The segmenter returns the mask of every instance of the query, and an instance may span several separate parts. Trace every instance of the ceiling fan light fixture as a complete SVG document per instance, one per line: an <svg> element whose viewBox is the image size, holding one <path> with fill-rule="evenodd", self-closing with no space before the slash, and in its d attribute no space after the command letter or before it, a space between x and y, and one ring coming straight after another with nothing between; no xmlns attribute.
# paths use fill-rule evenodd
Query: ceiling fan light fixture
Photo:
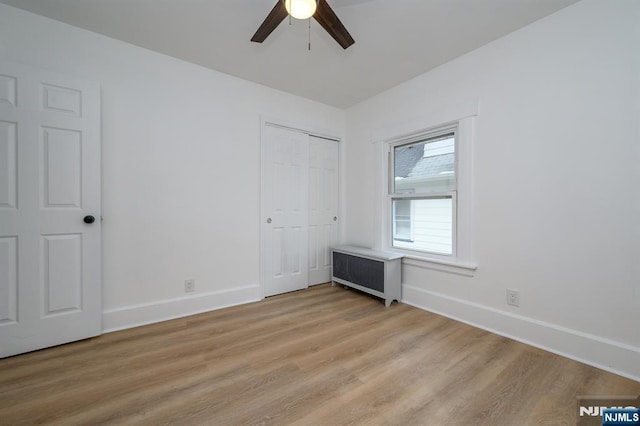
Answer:
<svg viewBox="0 0 640 426"><path fill-rule="evenodd" d="M297 19L307 19L313 16L317 8L317 0L284 0L285 8L289 15Z"/></svg>

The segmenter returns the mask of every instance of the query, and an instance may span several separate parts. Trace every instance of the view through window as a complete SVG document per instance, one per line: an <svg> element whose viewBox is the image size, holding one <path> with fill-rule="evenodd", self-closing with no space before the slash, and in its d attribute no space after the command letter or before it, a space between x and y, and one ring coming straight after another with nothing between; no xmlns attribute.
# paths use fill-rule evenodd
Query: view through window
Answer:
<svg viewBox="0 0 640 426"><path fill-rule="evenodd" d="M444 255L453 255L455 246L454 237L456 198L456 185L455 130L428 135L416 141L394 144L392 151L392 177L390 198L393 234L392 239L392 247Z"/></svg>

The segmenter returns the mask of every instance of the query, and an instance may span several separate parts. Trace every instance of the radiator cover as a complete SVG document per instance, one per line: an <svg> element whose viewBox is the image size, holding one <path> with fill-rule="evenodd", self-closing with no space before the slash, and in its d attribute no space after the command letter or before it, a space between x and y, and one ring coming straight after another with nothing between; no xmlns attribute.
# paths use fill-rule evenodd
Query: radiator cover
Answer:
<svg viewBox="0 0 640 426"><path fill-rule="evenodd" d="M385 299L385 305L389 307L393 300L401 301L401 260L403 256L395 253L385 252L354 246L339 246L332 249L332 284L338 283L358 289Z"/></svg>

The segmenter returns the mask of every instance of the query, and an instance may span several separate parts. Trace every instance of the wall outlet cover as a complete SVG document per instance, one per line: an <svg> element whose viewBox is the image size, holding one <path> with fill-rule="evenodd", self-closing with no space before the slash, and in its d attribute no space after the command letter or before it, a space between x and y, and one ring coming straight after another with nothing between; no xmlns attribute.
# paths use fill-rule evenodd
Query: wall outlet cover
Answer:
<svg viewBox="0 0 640 426"><path fill-rule="evenodd" d="M506 290L507 304L509 305L519 307L520 305L520 290L508 289Z"/></svg>

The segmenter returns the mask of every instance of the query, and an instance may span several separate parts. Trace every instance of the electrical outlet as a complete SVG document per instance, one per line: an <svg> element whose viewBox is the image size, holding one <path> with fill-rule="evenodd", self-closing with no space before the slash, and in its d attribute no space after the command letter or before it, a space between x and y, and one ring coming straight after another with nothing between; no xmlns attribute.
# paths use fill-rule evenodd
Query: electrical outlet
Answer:
<svg viewBox="0 0 640 426"><path fill-rule="evenodd" d="M508 289L506 290L507 304L509 305L519 307L520 305L520 291L518 290Z"/></svg>
<svg viewBox="0 0 640 426"><path fill-rule="evenodd" d="M195 280L193 279L188 279L190 280L185 280L184 287L185 294L186 293L195 292Z"/></svg>

